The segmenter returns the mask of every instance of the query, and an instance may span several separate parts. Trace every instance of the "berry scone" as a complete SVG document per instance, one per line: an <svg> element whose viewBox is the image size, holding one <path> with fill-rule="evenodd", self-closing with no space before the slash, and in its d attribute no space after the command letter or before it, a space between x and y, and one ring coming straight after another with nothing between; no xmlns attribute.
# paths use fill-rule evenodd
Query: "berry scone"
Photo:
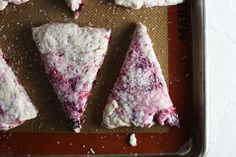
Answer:
<svg viewBox="0 0 236 157"><path fill-rule="evenodd" d="M18 5L22 3L28 2L30 0L0 0L0 11L5 9L8 4L10 3Z"/></svg>
<svg viewBox="0 0 236 157"><path fill-rule="evenodd" d="M130 46L125 60L122 67L118 78L112 90L111 94L108 98L103 115L103 119L102 126L111 129L118 127L127 126L127 127L133 125L139 127L145 127L149 128L156 123L163 125L167 123L172 126L174 125L177 126L179 125L178 115L176 113L169 95L168 91L160 65L156 57L155 53L153 49L151 40L147 32L147 28L143 24L139 23L134 33L132 41Z"/></svg>
<svg viewBox="0 0 236 157"><path fill-rule="evenodd" d="M162 6L175 5L183 2L185 0L115 0L115 3L118 5L125 6L123 7L128 7L134 9L140 9L142 7L147 7Z"/></svg>
<svg viewBox="0 0 236 157"><path fill-rule="evenodd" d="M81 0L66 0L67 5L69 6L74 13L74 17L75 19L79 17L81 10L82 12L83 5L83 1Z"/></svg>
<svg viewBox="0 0 236 157"><path fill-rule="evenodd" d="M19 82L16 77L12 70L7 64L3 57L3 54L0 48L0 130L6 131L16 127L24 123L24 121L32 119L36 117L38 112L36 108L35 108L25 90L22 85L19 84Z"/></svg>
<svg viewBox="0 0 236 157"><path fill-rule="evenodd" d="M98 71L100 68L106 54L111 33L112 31L101 28L79 27L75 24L71 23L67 24L59 23L49 23L33 29L33 37L41 54L41 58L43 62L50 81L69 118L72 126L75 132L80 132L82 121L82 117L86 107L86 103L91 90Z"/></svg>

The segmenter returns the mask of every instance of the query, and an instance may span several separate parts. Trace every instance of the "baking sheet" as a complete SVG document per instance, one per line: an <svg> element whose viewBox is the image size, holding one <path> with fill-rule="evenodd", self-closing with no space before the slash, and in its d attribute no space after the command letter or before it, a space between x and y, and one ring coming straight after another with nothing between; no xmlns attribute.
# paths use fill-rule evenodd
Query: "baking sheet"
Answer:
<svg viewBox="0 0 236 157"><path fill-rule="evenodd" d="M45 75L44 70L39 58L38 51L32 39L31 28L35 26L39 26L45 23L52 22L73 22L81 26L103 27L112 29L112 37L109 46L108 54L97 78L96 84L93 89L87 104L88 104L85 114L85 123L83 124L82 133L88 133L135 132L157 132L161 133L168 132L168 127L160 127L157 125L149 129L143 129L131 127L129 128L120 128L112 130L104 129L100 126L102 118L102 114L106 100L113 86L118 75L132 36L136 23L141 22L147 26L151 37L154 44L154 48L160 62L166 80L168 85L168 51L167 28L167 7L136 10L125 9L105 0L100 1L96 0L90 0L85 2L85 6L80 16L77 20L73 20L72 13L66 5L64 1L52 0L33 0L29 2L18 6L8 6L0 15L0 25L1 27L0 46L9 59L10 63L19 79L29 94L33 102L39 110L39 115L36 119L29 121L13 130L17 132L71 132L72 130L68 123L61 108L61 105L53 91L53 90Z"/></svg>
<svg viewBox="0 0 236 157"><path fill-rule="evenodd" d="M40 114L38 118L27 122L21 126L8 132L0 132L0 154L3 155L49 155L85 155L92 154L90 147L99 155L120 155L133 156L129 154L167 155L171 154L175 156L179 153L180 148L193 137L193 132L199 136L201 132L201 128L194 128L193 124L198 125L198 120L197 112L205 114L195 107L204 108L193 103L193 73L197 73L193 69L191 35L192 37L191 18L191 0L186 0L183 4L176 6L155 8L151 9L131 10L116 6L109 0L85 0L86 4L81 16L78 20L73 20L70 10L66 6L64 1L50 0L31 0L30 2L17 6L8 6L7 9L0 13L0 46L9 59L10 63L28 92L35 105L39 108ZM108 54L97 78L97 84L92 93L86 113L88 120L90 115L96 117L96 120L89 122L89 119L83 126L82 134L75 134L70 127L50 84L47 79L39 57L38 51L32 38L31 31L31 26L39 26L50 21L59 22L74 22L82 26L111 27L113 31L111 43ZM114 130L101 130L100 125L102 112L95 114L92 113L104 109L98 106L104 106L107 98L118 74L124 58L135 27L135 23L140 21L146 24L148 27L150 35L153 41L155 50L160 61L173 103L177 109L180 119L180 128L166 126L162 127L156 126L151 129L142 129L134 128ZM128 143L130 132L135 132L138 142L137 147L131 147ZM187 149L180 151L183 155L188 156ZM197 144L199 146L192 149L196 151L202 146ZM196 92L194 95L197 96L202 92ZM151 14L151 18L145 18ZM200 58L194 58L194 60L200 60ZM196 139L200 141L201 137ZM197 24L195 27L200 28ZM192 141L194 146L195 140Z"/></svg>

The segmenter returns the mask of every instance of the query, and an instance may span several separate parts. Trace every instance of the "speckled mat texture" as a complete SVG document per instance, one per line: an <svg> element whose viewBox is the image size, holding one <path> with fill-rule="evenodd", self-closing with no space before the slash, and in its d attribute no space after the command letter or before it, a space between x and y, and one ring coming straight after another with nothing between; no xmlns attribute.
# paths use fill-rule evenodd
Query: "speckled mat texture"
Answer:
<svg viewBox="0 0 236 157"><path fill-rule="evenodd" d="M109 46L109 50L101 69L98 74L96 83L89 98L87 109L84 115L85 121L81 133L136 133L143 133L150 132L161 133L168 132L168 126L161 127L157 125L149 129L134 128L134 127L109 130L101 128L102 115L104 106L118 75L130 43L133 32L137 22L141 22L147 26L151 38L153 42L155 51L162 68L166 80L168 85L168 49L167 26L167 7L159 7L136 10L132 10L118 6L108 0L85 0L85 5L79 18L74 20L71 12L64 1L54 0L32 0L19 6L9 5L4 11L0 12L0 46L7 57L10 64L20 81L25 88L33 102L39 111L39 116L35 119L27 122L12 131L23 132L73 132L63 111L61 105L53 91L53 89L48 80L44 71L44 68L40 60L39 54L32 37L31 28L50 22L72 22L77 24L82 27L86 26L110 28L113 32Z"/></svg>

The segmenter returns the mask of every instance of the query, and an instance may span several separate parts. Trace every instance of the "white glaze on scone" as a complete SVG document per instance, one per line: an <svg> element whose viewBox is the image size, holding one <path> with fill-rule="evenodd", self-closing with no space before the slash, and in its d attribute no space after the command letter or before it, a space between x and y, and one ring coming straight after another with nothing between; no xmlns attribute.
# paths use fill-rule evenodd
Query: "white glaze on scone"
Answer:
<svg viewBox="0 0 236 157"><path fill-rule="evenodd" d="M15 75L12 70L7 64L3 57L3 54L0 48L0 130L4 130L6 131L15 127L16 127L24 122L24 121L35 118L37 115L37 111L35 107L33 105L22 85L20 85Z"/></svg>
<svg viewBox="0 0 236 157"><path fill-rule="evenodd" d="M8 4L10 3L18 5L22 3L28 2L30 0L0 0L0 11L5 9Z"/></svg>
<svg viewBox="0 0 236 157"><path fill-rule="evenodd" d="M129 7L135 9L140 9L142 7L147 7L162 6L175 5L183 2L185 0L115 0L115 2L118 6L119 5L126 7Z"/></svg>
<svg viewBox="0 0 236 157"><path fill-rule="evenodd" d="M178 116L175 112L175 110L171 101L161 68L154 51L152 45L150 37L148 36L147 29L144 25L138 24L133 36L131 44L125 60L121 69L120 74L112 90L112 92L108 99L103 115L103 121L102 125L109 129L124 126L130 126L132 125L142 127L150 127L156 122L163 126L165 122L171 125L178 125Z"/></svg>
<svg viewBox="0 0 236 157"><path fill-rule="evenodd" d="M79 132L81 127L81 119L86 106L87 99L89 95L98 71L103 61L107 51L109 39L110 39L111 31L106 29L98 28L84 27L82 28L72 23L68 24L56 23L50 23L37 28L33 28L33 37L41 54L41 57L43 62L50 81L52 84L59 99L63 104L64 108L67 112L73 126L74 132Z"/></svg>
<svg viewBox="0 0 236 157"><path fill-rule="evenodd" d="M74 13L74 18L78 18L82 9L83 5L83 1L81 0L66 0L67 5L69 6Z"/></svg>

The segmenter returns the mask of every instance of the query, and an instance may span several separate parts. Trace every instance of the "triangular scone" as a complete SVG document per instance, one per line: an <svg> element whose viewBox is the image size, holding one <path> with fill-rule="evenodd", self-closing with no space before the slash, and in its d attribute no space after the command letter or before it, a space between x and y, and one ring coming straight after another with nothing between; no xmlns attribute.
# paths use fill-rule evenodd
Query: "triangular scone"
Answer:
<svg viewBox="0 0 236 157"><path fill-rule="evenodd" d="M2 130L6 131L10 129L14 128L23 123L27 120L32 119L36 117L38 112L32 103L27 94L24 88L20 84L12 70L7 64L3 57L3 54L0 48L0 130Z"/></svg>
<svg viewBox="0 0 236 157"><path fill-rule="evenodd" d="M126 7L129 7L135 9L140 9L142 7L147 7L162 6L175 5L183 2L185 0L115 0L115 2L118 6L119 5Z"/></svg>
<svg viewBox="0 0 236 157"><path fill-rule="evenodd" d="M66 0L67 5L69 6L74 13L74 17L75 19L78 18L83 7L83 1L81 0Z"/></svg>
<svg viewBox="0 0 236 157"><path fill-rule="evenodd" d="M84 110L85 111L87 99L89 95L91 90L98 71L102 64L108 48L108 44L110 37L112 31L100 28L83 27L79 27L75 24L71 23L67 24L57 23L49 23L33 29L33 37L41 54L41 58L44 64L46 72L48 75L49 79L52 84L57 95L70 119L73 128L75 132L79 132L81 128L82 118Z"/></svg>
<svg viewBox="0 0 236 157"><path fill-rule="evenodd" d="M156 122L163 126L166 121L170 125L178 125L178 116L175 112L175 108L174 108L168 92L167 86L164 79L160 65L157 59L154 51L152 45L150 37L148 36L147 29L144 25L138 24L133 36L131 44L125 60L121 69L120 74L112 90L112 92L108 99L103 115L103 121L102 125L109 129L125 126L130 126L132 125L142 127L150 127Z"/></svg>
<svg viewBox="0 0 236 157"><path fill-rule="evenodd" d="M18 5L22 3L28 2L30 0L0 0L0 11L5 9L8 4L10 3Z"/></svg>

